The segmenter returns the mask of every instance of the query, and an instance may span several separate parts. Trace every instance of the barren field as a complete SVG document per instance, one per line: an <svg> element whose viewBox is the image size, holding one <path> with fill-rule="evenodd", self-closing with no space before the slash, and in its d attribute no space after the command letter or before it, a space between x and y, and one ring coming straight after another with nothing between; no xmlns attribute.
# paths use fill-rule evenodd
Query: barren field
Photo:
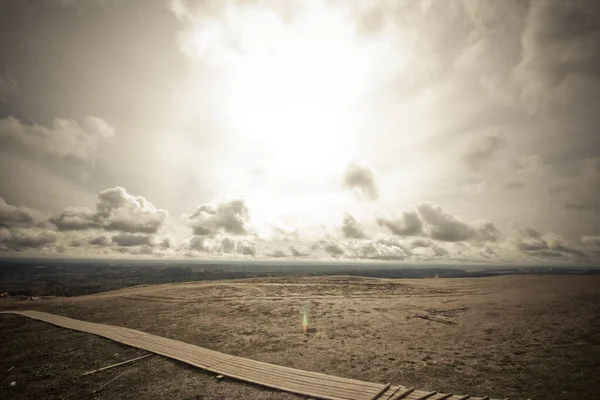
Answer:
<svg viewBox="0 0 600 400"><path fill-rule="evenodd" d="M400 280L347 277L288 277L173 284L138 287L87 296L29 301L0 298L0 310L34 309L90 321L129 327L239 356L296 368L376 382L403 384L423 389L513 399L598 399L597 378L600 374L600 276L555 276L516 275L487 278ZM83 372L145 354L142 350L133 349L91 335L66 330L18 316L4 314L0 316L0 398L13 399L298 399L302 397L230 380L216 380L213 375L158 356L84 377ZM301 327L301 311L307 308L312 329L305 336Z"/></svg>

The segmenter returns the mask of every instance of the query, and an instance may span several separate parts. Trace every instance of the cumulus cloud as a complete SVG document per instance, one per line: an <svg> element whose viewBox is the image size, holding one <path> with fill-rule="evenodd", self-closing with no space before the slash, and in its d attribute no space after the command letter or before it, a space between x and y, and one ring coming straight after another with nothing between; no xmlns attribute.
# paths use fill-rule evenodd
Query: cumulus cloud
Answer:
<svg viewBox="0 0 600 400"><path fill-rule="evenodd" d="M425 236L436 240L452 242L469 240L482 241L494 241L499 238L500 232L492 222L486 221L475 221L470 223L462 222L447 212L441 207L428 202L424 202L417 205L415 210L411 210L403 211L402 216L398 218L385 218L381 217L377 218L377 223L381 226L385 226L394 234L400 236ZM416 242L422 244L426 242Z"/></svg>
<svg viewBox="0 0 600 400"><path fill-rule="evenodd" d="M416 206L419 213L425 224L428 236L434 239L451 242L471 239L488 240L496 240L500 231L490 222L480 222L470 225L460 221L437 205L429 203L422 203Z"/></svg>
<svg viewBox="0 0 600 400"><path fill-rule="evenodd" d="M297 257L306 257L310 255L310 252L304 249L300 246L296 245L290 245L289 247L290 253L291 251L292 256Z"/></svg>
<svg viewBox="0 0 600 400"><path fill-rule="evenodd" d="M327 253L333 257L339 257L344 255L345 251L344 247L340 244L336 243L328 243L325 247L324 249Z"/></svg>
<svg viewBox="0 0 600 400"><path fill-rule="evenodd" d="M31 125L23 123L13 117L0 118L0 143L5 150L19 150L57 157L73 157L80 160L93 161L95 158L102 143L115 135L114 128L101 118L93 117L86 117L81 124L74 120L56 118L50 128L40 125Z"/></svg>
<svg viewBox="0 0 600 400"><path fill-rule="evenodd" d="M343 186L348 189L354 190L360 194L364 198L370 200L377 200L378 196L378 191L374 173L369 166L352 163L347 166L344 175L343 182Z"/></svg>
<svg viewBox="0 0 600 400"><path fill-rule="evenodd" d="M279 249L278 249L266 254L268 255L266 256L273 258L283 258L287 256L285 252L283 250Z"/></svg>
<svg viewBox="0 0 600 400"><path fill-rule="evenodd" d="M235 235L242 235L247 233L245 224L249 221L249 212L244 200L232 200L222 202L215 207L210 204L200 205L191 215L184 215L184 220L193 230L195 235L202 236L213 236L219 233L227 233Z"/></svg>
<svg viewBox="0 0 600 400"><path fill-rule="evenodd" d="M543 233L533 228L525 226L518 221L512 221L509 226L516 232L515 241L517 249L526 254L535 258L546 258L566 260L579 260L586 257L585 253L580 249L567 243L562 236L554 233Z"/></svg>
<svg viewBox="0 0 600 400"><path fill-rule="evenodd" d="M407 253L394 241L383 238L379 238L374 240L368 239L353 239L340 242L329 242L325 247L325 251L331 256L337 258L372 260L403 260L407 257Z"/></svg>
<svg viewBox="0 0 600 400"><path fill-rule="evenodd" d="M48 219L61 231L95 229L133 233L156 234L164 225L168 216L167 211L157 208L143 197L130 194L122 187L116 187L99 192L95 212L84 207L71 207Z"/></svg>
<svg viewBox="0 0 600 400"><path fill-rule="evenodd" d="M360 239L366 236L361 226L352 215L346 214L343 221L342 229L343 235L347 238Z"/></svg>
<svg viewBox="0 0 600 400"><path fill-rule="evenodd" d="M103 235L99 235L90 239L88 242L90 245L99 246L110 246L112 243L112 239L107 236Z"/></svg>
<svg viewBox="0 0 600 400"><path fill-rule="evenodd" d="M411 244L413 248L425 247L429 247L433 245L433 242L430 240L426 238L418 238L414 240L413 240Z"/></svg>
<svg viewBox="0 0 600 400"><path fill-rule="evenodd" d="M57 236L55 232L44 229L15 228L11 229L0 227L0 249L7 251L11 250L16 251L21 251L29 249L43 249L57 241Z"/></svg>
<svg viewBox="0 0 600 400"><path fill-rule="evenodd" d="M0 103L8 101L11 96L19 94L19 86L17 81L12 75L5 71L4 75L0 76Z"/></svg>
<svg viewBox="0 0 600 400"><path fill-rule="evenodd" d="M594 246L600 249L600 236L582 236L580 239L581 243L585 244L583 245Z"/></svg>
<svg viewBox="0 0 600 400"><path fill-rule="evenodd" d="M76 230L83 230L100 226L95 220L95 213L84 207L71 207L52 217L48 220L57 227L59 231Z"/></svg>
<svg viewBox="0 0 600 400"><path fill-rule="evenodd" d="M381 226L386 226L393 234L401 236L412 236L421 234L423 226L421 219L416 211L403 211L401 216L398 218L378 218L377 223Z"/></svg>
<svg viewBox="0 0 600 400"><path fill-rule="evenodd" d="M132 233L145 233L154 234L163 226L168 216L167 211L157 208L143 197L129 194L124 188L120 187L105 190L99 193L94 218L101 226L108 230L113 230Z"/></svg>
<svg viewBox="0 0 600 400"><path fill-rule="evenodd" d="M257 251L256 244L253 238L249 237L232 236L220 234L216 236L195 235L185 241L183 248L185 250L190 250L212 254L224 254L233 255L237 254L251 256L255 256Z"/></svg>
<svg viewBox="0 0 600 400"><path fill-rule="evenodd" d="M122 233L112 236L112 240L116 245L126 247L146 245L150 246L154 246L154 241L152 235L148 235L125 233Z"/></svg>
<svg viewBox="0 0 600 400"><path fill-rule="evenodd" d="M43 225L45 217L43 213L38 210L22 206L15 206L7 204L4 199L0 197L0 227L5 227L9 228L16 227L30 227Z"/></svg>

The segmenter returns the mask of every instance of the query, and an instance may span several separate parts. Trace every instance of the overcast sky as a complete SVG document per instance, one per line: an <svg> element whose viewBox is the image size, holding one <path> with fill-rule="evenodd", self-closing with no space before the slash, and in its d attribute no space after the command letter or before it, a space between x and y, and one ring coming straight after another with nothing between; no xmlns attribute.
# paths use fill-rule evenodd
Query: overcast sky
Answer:
<svg viewBox="0 0 600 400"><path fill-rule="evenodd" d="M5 255L110 256L281 259L387 260L401 262L455 262L592 264L600 261L600 1L517 0L259 1L6 0L0 6L0 249Z"/></svg>

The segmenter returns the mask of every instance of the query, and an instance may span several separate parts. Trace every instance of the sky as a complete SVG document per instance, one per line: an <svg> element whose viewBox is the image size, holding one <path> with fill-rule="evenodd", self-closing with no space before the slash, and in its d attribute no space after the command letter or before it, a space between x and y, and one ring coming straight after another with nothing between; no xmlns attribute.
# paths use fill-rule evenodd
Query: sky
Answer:
<svg viewBox="0 0 600 400"><path fill-rule="evenodd" d="M5 0L0 6L0 255L83 257L149 257L213 259L391 261L400 263L599 264L600 253L600 2L539 0L361 0L351 1L171 0L167 1L71 0Z"/></svg>

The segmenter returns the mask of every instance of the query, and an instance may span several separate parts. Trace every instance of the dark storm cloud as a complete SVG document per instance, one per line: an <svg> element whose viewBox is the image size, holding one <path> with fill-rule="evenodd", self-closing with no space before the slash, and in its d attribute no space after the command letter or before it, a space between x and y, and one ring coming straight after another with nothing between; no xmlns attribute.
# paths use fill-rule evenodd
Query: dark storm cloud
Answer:
<svg viewBox="0 0 600 400"><path fill-rule="evenodd" d="M387 218L378 218L377 223L381 226L386 226L393 234L401 236L412 236L421 234L423 226L422 222L416 211L403 211L401 217L393 219Z"/></svg>
<svg viewBox="0 0 600 400"><path fill-rule="evenodd" d="M346 214L343 221L342 229L343 235L347 238L360 239L365 237L365 233L361 226L352 215Z"/></svg>
<svg viewBox="0 0 600 400"><path fill-rule="evenodd" d="M245 225L249 220L249 212L244 200L232 200L220 203L217 207L209 204L199 206L192 214L183 216L186 222L193 230L195 235L204 236L213 236L218 233L227 233L237 235L242 235L247 233Z"/></svg>
<svg viewBox="0 0 600 400"><path fill-rule="evenodd" d="M344 176L343 186L348 189L356 190L365 198L369 200L377 200L378 196L378 192L374 172L368 166L352 163L347 166Z"/></svg>

